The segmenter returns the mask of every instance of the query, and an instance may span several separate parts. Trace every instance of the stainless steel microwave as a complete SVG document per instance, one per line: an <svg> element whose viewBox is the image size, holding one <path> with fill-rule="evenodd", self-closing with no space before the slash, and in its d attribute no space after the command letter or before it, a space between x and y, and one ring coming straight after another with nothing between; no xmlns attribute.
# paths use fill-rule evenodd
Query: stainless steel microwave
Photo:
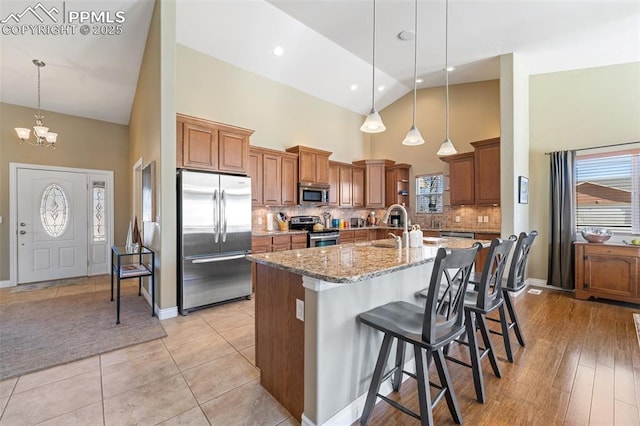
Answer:
<svg viewBox="0 0 640 426"><path fill-rule="evenodd" d="M328 204L329 200L329 193L330 187L327 185L312 183L300 182L298 185L299 192L298 193L298 205L307 205L311 206Z"/></svg>

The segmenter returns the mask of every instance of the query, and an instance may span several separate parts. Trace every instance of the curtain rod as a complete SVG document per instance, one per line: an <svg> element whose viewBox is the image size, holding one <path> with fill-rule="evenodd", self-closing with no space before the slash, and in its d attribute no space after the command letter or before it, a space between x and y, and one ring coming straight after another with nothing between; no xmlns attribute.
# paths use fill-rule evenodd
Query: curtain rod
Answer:
<svg viewBox="0 0 640 426"><path fill-rule="evenodd" d="M581 151L595 149L606 148L620 146L636 144L640 143L640 141L637 141L633 142L628 142L609 145L605 145L590 147L574 149L576 151ZM545 155L550 155L555 152L561 152L559 151L555 151L553 152L545 152Z"/></svg>

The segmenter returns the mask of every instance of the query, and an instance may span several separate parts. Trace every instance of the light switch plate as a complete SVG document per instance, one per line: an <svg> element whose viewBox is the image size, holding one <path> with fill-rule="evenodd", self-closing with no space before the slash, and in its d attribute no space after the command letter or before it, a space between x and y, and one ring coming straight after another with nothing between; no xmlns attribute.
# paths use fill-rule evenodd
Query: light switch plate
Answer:
<svg viewBox="0 0 640 426"><path fill-rule="evenodd" d="M262 217L258 217L258 225L262 225L263 221Z"/></svg>
<svg viewBox="0 0 640 426"><path fill-rule="evenodd" d="M460 223L461 219L461 217L459 216L455 216L455 221L456 223Z"/></svg>
<svg viewBox="0 0 640 426"><path fill-rule="evenodd" d="M304 301L297 299L296 300L296 318L299 320L304 322Z"/></svg>
<svg viewBox="0 0 640 426"><path fill-rule="evenodd" d="M481 216L477 216L477 221L478 223L482 223L483 217Z"/></svg>
<svg viewBox="0 0 640 426"><path fill-rule="evenodd" d="M3 222L3 218L4 217L0 216L0 224L4 223Z"/></svg>
<svg viewBox="0 0 640 426"><path fill-rule="evenodd" d="M488 223L489 221L489 217L487 216L483 216L483 219L484 223Z"/></svg>

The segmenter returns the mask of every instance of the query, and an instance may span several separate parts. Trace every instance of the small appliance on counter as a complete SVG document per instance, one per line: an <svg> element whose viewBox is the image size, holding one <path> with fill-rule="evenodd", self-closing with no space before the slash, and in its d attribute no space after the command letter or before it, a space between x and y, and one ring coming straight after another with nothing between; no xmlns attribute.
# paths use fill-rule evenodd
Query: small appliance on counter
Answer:
<svg viewBox="0 0 640 426"><path fill-rule="evenodd" d="M404 226L403 219L402 211L397 208L392 210L389 216L389 225L396 227L400 227Z"/></svg>
<svg viewBox="0 0 640 426"><path fill-rule="evenodd" d="M350 227L354 228L359 227L364 227L365 225L365 220L362 218L351 218L350 221Z"/></svg>
<svg viewBox="0 0 640 426"><path fill-rule="evenodd" d="M339 239L340 235L338 230L332 229L324 229L320 230L314 225L323 223L322 219L318 216L292 216L290 222L290 229L295 230L303 230L307 231L307 247L320 247L340 244L339 243Z"/></svg>

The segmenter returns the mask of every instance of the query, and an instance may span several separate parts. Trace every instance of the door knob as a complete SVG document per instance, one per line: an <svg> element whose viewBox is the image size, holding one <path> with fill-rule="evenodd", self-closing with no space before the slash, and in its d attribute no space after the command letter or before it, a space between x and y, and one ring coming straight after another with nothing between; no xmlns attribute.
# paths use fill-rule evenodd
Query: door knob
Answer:
<svg viewBox="0 0 640 426"><path fill-rule="evenodd" d="M26 234L26 231L24 230L22 230L18 232L22 235Z"/></svg>
<svg viewBox="0 0 640 426"><path fill-rule="evenodd" d="M26 225L26 223L22 222L20 224L21 227L25 227Z"/></svg>

